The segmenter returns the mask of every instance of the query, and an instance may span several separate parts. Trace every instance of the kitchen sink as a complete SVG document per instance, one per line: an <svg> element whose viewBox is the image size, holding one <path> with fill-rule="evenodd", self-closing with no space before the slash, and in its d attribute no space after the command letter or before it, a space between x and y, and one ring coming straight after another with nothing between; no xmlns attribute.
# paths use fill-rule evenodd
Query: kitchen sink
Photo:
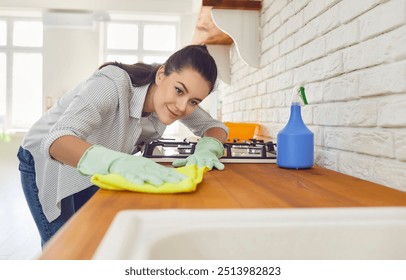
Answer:
<svg viewBox="0 0 406 280"><path fill-rule="evenodd" d="M93 259L133 259L156 260L160 259L173 260L222 259L233 260L270 259L289 260L307 259L314 260L326 259L331 260L347 259L351 260L360 259L406 259L406 207L359 207L355 208L320 208L207 210L126 210L117 214L95 253Z"/></svg>

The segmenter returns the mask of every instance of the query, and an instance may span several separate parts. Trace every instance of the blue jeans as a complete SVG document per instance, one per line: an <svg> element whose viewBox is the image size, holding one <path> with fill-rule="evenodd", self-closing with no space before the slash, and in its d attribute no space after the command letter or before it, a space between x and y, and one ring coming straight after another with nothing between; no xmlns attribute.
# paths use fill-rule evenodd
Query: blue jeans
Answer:
<svg viewBox="0 0 406 280"><path fill-rule="evenodd" d="M19 167L22 186L26 200L39 232L41 239L41 246L43 246L67 221L82 206L92 197L99 188L93 185L82 191L67 197L61 201L61 215L55 220L51 222L48 221L43 212L41 204L38 195L38 188L36 182L36 175L34 161L33 157L29 151L20 147L17 156L20 161Z"/></svg>

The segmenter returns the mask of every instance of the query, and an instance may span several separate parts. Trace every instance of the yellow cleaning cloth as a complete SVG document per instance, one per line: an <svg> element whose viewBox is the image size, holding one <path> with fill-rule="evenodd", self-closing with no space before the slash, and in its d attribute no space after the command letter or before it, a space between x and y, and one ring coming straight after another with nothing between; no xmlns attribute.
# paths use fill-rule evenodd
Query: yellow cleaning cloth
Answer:
<svg viewBox="0 0 406 280"><path fill-rule="evenodd" d="M126 190L138 192L151 193L172 193L191 192L196 190L196 186L201 182L203 178L203 174L209 170L208 167L204 167L200 168L195 165L190 165L181 167L174 169L178 172L187 176L188 177L178 183L170 183L166 182L160 186L155 186L148 183L144 183L143 185L138 185L130 182L120 175L116 174L108 174L106 175L96 174L91 177L91 182L96 185L103 189L112 190Z"/></svg>

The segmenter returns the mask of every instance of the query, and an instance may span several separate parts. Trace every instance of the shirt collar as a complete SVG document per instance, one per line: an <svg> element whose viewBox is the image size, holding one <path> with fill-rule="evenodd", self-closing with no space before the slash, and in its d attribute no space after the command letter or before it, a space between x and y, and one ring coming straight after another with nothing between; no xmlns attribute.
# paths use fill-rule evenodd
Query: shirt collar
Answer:
<svg viewBox="0 0 406 280"><path fill-rule="evenodd" d="M140 87L134 86L132 88L132 96L131 96L129 112L130 116L134 118L141 119L142 116L142 112L144 105L149 84Z"/></svg>

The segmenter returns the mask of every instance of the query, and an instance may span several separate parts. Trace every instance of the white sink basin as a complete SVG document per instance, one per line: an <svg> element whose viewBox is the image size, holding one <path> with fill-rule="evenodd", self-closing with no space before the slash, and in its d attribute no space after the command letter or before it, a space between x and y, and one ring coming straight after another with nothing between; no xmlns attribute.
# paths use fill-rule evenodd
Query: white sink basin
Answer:
<svg viewBox="0 0 406 280"><path fill-rule="evenodd" d="M238 259L243 260L258 259L277 259L281 260L298 259L401 259L406 260L406 207L367 207L363 208L327 208L216 210L131 210L118 213L103 239L93 258L98 259L182 259L186 260L207 259Z"/></svg>

